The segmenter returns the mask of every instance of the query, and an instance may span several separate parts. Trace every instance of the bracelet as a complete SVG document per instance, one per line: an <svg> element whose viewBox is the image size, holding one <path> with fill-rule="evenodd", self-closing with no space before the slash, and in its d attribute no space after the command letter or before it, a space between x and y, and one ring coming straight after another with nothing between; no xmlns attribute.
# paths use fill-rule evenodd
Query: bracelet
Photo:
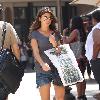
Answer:
<svg viewBox="0 0 100 100"><path fill-rule="evenodd" d="M58 50L59 50L57 46L55 49Z"/></svg>

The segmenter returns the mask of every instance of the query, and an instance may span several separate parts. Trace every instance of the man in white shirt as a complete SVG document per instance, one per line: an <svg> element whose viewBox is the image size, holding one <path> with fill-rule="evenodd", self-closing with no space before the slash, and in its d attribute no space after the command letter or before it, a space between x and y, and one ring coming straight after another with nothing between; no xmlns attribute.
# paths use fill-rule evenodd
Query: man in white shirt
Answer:
<svg viewBox="0 0 100 100"><path fill-rule="evenodd" d="M87 38L85 48L86 46L86 56L90 62L91 63L91 67L94 75L95 80L98 82L99 86L99 91L100 89L100 10L96 10L98 11L93 12L92 17L92 22L94 26L92 29L92 30L89 34ZM94 97L100 100L100 92L98 95L97 93Z"/></svg>

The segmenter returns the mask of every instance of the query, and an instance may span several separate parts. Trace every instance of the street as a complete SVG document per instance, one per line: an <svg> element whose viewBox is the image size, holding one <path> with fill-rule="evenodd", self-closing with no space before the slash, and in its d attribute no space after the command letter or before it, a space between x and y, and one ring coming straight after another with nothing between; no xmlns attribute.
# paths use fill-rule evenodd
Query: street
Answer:
<svg viewBox="0 0 100 100"><path fill-rule="evenodd" d="M8 100L40 100L40 98L38 90L36 87L36 82L35 84L36 77L35 76L35 72L29 72L31 73L27 72L29 73L25 73L23 77L22 81L19 88L18 89L15 94L10 94L8 98ZM88 80L87 83L86 96L87 94L88 100L95 100L93 97L94 94L98 92L98 88L99 88L97 83L93 80ZM77 96L76 86L74 85L73 84L71 92L76 96ZM51 86L51 92L50 90L51 94L51 100L54 100L52 98L54 97L54 93L53 86Z"/></svg>

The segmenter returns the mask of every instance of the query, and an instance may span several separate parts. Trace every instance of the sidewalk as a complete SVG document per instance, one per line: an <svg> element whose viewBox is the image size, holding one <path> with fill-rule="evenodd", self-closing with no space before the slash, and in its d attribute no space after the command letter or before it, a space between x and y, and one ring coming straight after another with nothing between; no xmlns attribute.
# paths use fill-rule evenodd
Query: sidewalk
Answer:
<svg viewBox="0 0 100 100"><path fill-rule="evenodd" d="M22 81L19 88L16 92L15 94L10 94L8 98L8 100L40 100L40 98L38 90L36 87L36 82L35 84L36 77L35 76L35 72L30 72L32 73L25 73L23 77ZM88 98L88 100L95 100L92 96L96 93L98 92L98 88L99 88L97 83L93 80L88 80L87 83L87 87L86 94ZM78 96L75 94L77 94L76 90L76 86L74 85L73 84L71 92L76 96ZM51 86L51 100L54 100L52 99L54 95L54 93L53 86Z"/></svg>
<svg viewBox="0 0 100 100"><path fill-rule="evenodd" d="M97 100L93 98L93 95L99 92L98 88L99 90L99 86L94 79L93 73L91 73L91 75L92 79L89 80L86 72L85 72L86 86L86 92L87 100ZM72 88L72 92L76 97L77 95L77 90L75 85L73 85Z"/></svg>
<svg viewBox="0 0 100 100"><path fill-rule="evenodd" d="M99 88L98 84L96 83L94 79L90 79L92 80L87 80L86 88L86 92L87 100L97 100L93 98L93 95L99 92L98 90ZM74 84L72 87L72 91L71 92L76 96L77 96L77 92L76 87Z"/></svg>

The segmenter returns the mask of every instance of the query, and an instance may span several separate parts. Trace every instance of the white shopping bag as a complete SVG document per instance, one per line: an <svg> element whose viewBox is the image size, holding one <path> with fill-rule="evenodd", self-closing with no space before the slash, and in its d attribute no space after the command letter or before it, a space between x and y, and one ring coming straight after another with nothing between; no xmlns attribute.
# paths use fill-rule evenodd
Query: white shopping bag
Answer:
<svg viewBox="0 0 100 100"><path fill-rule="evenodd" d="M83 81L83 77L81 72L80 71L75 57L71 49L70 48L69 44L66 44L58 46L61 48L61 53L58 55L56 55L55 50L55 48L54 48L44 51L45 53L49 58L53 64L57 69L62 82L64 86L66 86L74 84L78 82L79 82Z"/></svg>

